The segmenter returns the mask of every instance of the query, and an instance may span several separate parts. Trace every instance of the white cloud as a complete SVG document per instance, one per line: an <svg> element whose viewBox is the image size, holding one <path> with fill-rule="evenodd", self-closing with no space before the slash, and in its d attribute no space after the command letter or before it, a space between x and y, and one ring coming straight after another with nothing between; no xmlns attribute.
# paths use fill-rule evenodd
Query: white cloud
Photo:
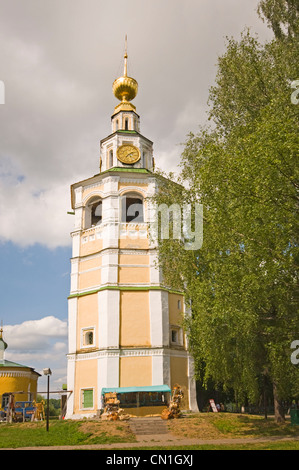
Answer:
<svg viewBox="0 0 299 470"><path fill-rule="evenodd" d="M10 241L22 247L33 245L37 243L47 246L49 248L54 248L58 246L68 246L71 242L70 235L73 225L73 218L66 212L70 210L69 192L69 185L65 184L55 185L46 189L41 189L37 186L33 186L25 180L20 182L16 176L13 182L11 177L6 181L0 176L0 205L0 237L1 241Z"/></svg>
<svg viewBox="0 0 299 470"><path fill-rule="evenodd" d="M42 375L42 368L50 367L52 371L51 383L54 389L61 388L61 384L66 383L66 371L67 361L66 357L67 351L67 322L59 319L53 316L48 316L41 319L26 321L20 324L14 325L4 325L3 337L8 345L5 355L5 359L33 368ZM45 378L41 376L38 382L38 391L46 390Z"/></svg>
<svg viewBox="0 0 299 470"><path fill-rule="evenodd" d="M40 344L48 344L49 339L56 338L65 338L67 335L67 322L59 319L53 316L48 316L38 320L32 320L26 321L18 325L5 325L4 331L5 333L5 340L8 344L10 349L21 351L39 349Z"/></svg>

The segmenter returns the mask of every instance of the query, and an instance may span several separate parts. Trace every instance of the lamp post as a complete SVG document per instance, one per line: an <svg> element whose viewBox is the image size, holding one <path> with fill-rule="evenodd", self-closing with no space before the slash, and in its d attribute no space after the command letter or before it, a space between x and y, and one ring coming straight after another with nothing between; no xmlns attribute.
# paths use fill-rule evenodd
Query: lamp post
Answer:
<svg viewBox="0 0 299 470"><path fill-rule="evenodd" d="M50 376L52 373L51 369L50 368L46 368L44 369L43 370L43 374L47 376L47 415L46 430L49 431L49 398L50 380Z"/></svg>

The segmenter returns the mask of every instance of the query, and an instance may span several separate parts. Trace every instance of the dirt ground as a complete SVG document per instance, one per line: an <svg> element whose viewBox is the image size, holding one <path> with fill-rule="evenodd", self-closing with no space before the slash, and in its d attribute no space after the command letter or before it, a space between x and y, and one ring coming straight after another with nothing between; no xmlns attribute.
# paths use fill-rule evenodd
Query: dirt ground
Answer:
<svg viewBox="0 0 299 470"><path fill-rule="evenodd" d="M80 427L80 431L87 433L91 433L95 437L104 433L107 433L109 436L118 437L127 442L135 442L135 436L132 432L129 426L129 421L87 421L82 423Z"/></svg>

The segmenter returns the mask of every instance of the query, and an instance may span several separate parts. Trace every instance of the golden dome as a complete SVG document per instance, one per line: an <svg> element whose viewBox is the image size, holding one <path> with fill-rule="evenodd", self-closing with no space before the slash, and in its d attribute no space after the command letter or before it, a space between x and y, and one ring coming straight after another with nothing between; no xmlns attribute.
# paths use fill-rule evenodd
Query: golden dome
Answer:
<svg viewBox="0 0 299 470"><path fill-rule="evenodd" d="M127 76L123 76L116 79L113 83L113 87L112 87L115 97L121 101L128 101L128 102L134 99L137 94L138 89L138 85L137 81L133 78Z"/></svg>
<svg viewBox="0 0 299 470"><path fill-rule="evenodd" d="M119 100L124 103L127 103L135 98L137 94L138 90L138 85L137 81L133 78L127 76L127 36L126 38L126 42L124 58L124 74L113 82L112 89L115 96Z"/></svg>

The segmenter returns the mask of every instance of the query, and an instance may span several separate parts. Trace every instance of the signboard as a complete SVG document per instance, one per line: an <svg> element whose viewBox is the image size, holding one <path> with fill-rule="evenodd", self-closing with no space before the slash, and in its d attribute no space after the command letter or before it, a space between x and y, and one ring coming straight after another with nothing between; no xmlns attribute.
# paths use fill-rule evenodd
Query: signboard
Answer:
<svg viewBox="0 0 299 470"><path fill-rule="evenodd" d="M211 399L209 400L210 404L211 408L212 408L213 412L218 412L218 410L213 399Z"/></svg>

